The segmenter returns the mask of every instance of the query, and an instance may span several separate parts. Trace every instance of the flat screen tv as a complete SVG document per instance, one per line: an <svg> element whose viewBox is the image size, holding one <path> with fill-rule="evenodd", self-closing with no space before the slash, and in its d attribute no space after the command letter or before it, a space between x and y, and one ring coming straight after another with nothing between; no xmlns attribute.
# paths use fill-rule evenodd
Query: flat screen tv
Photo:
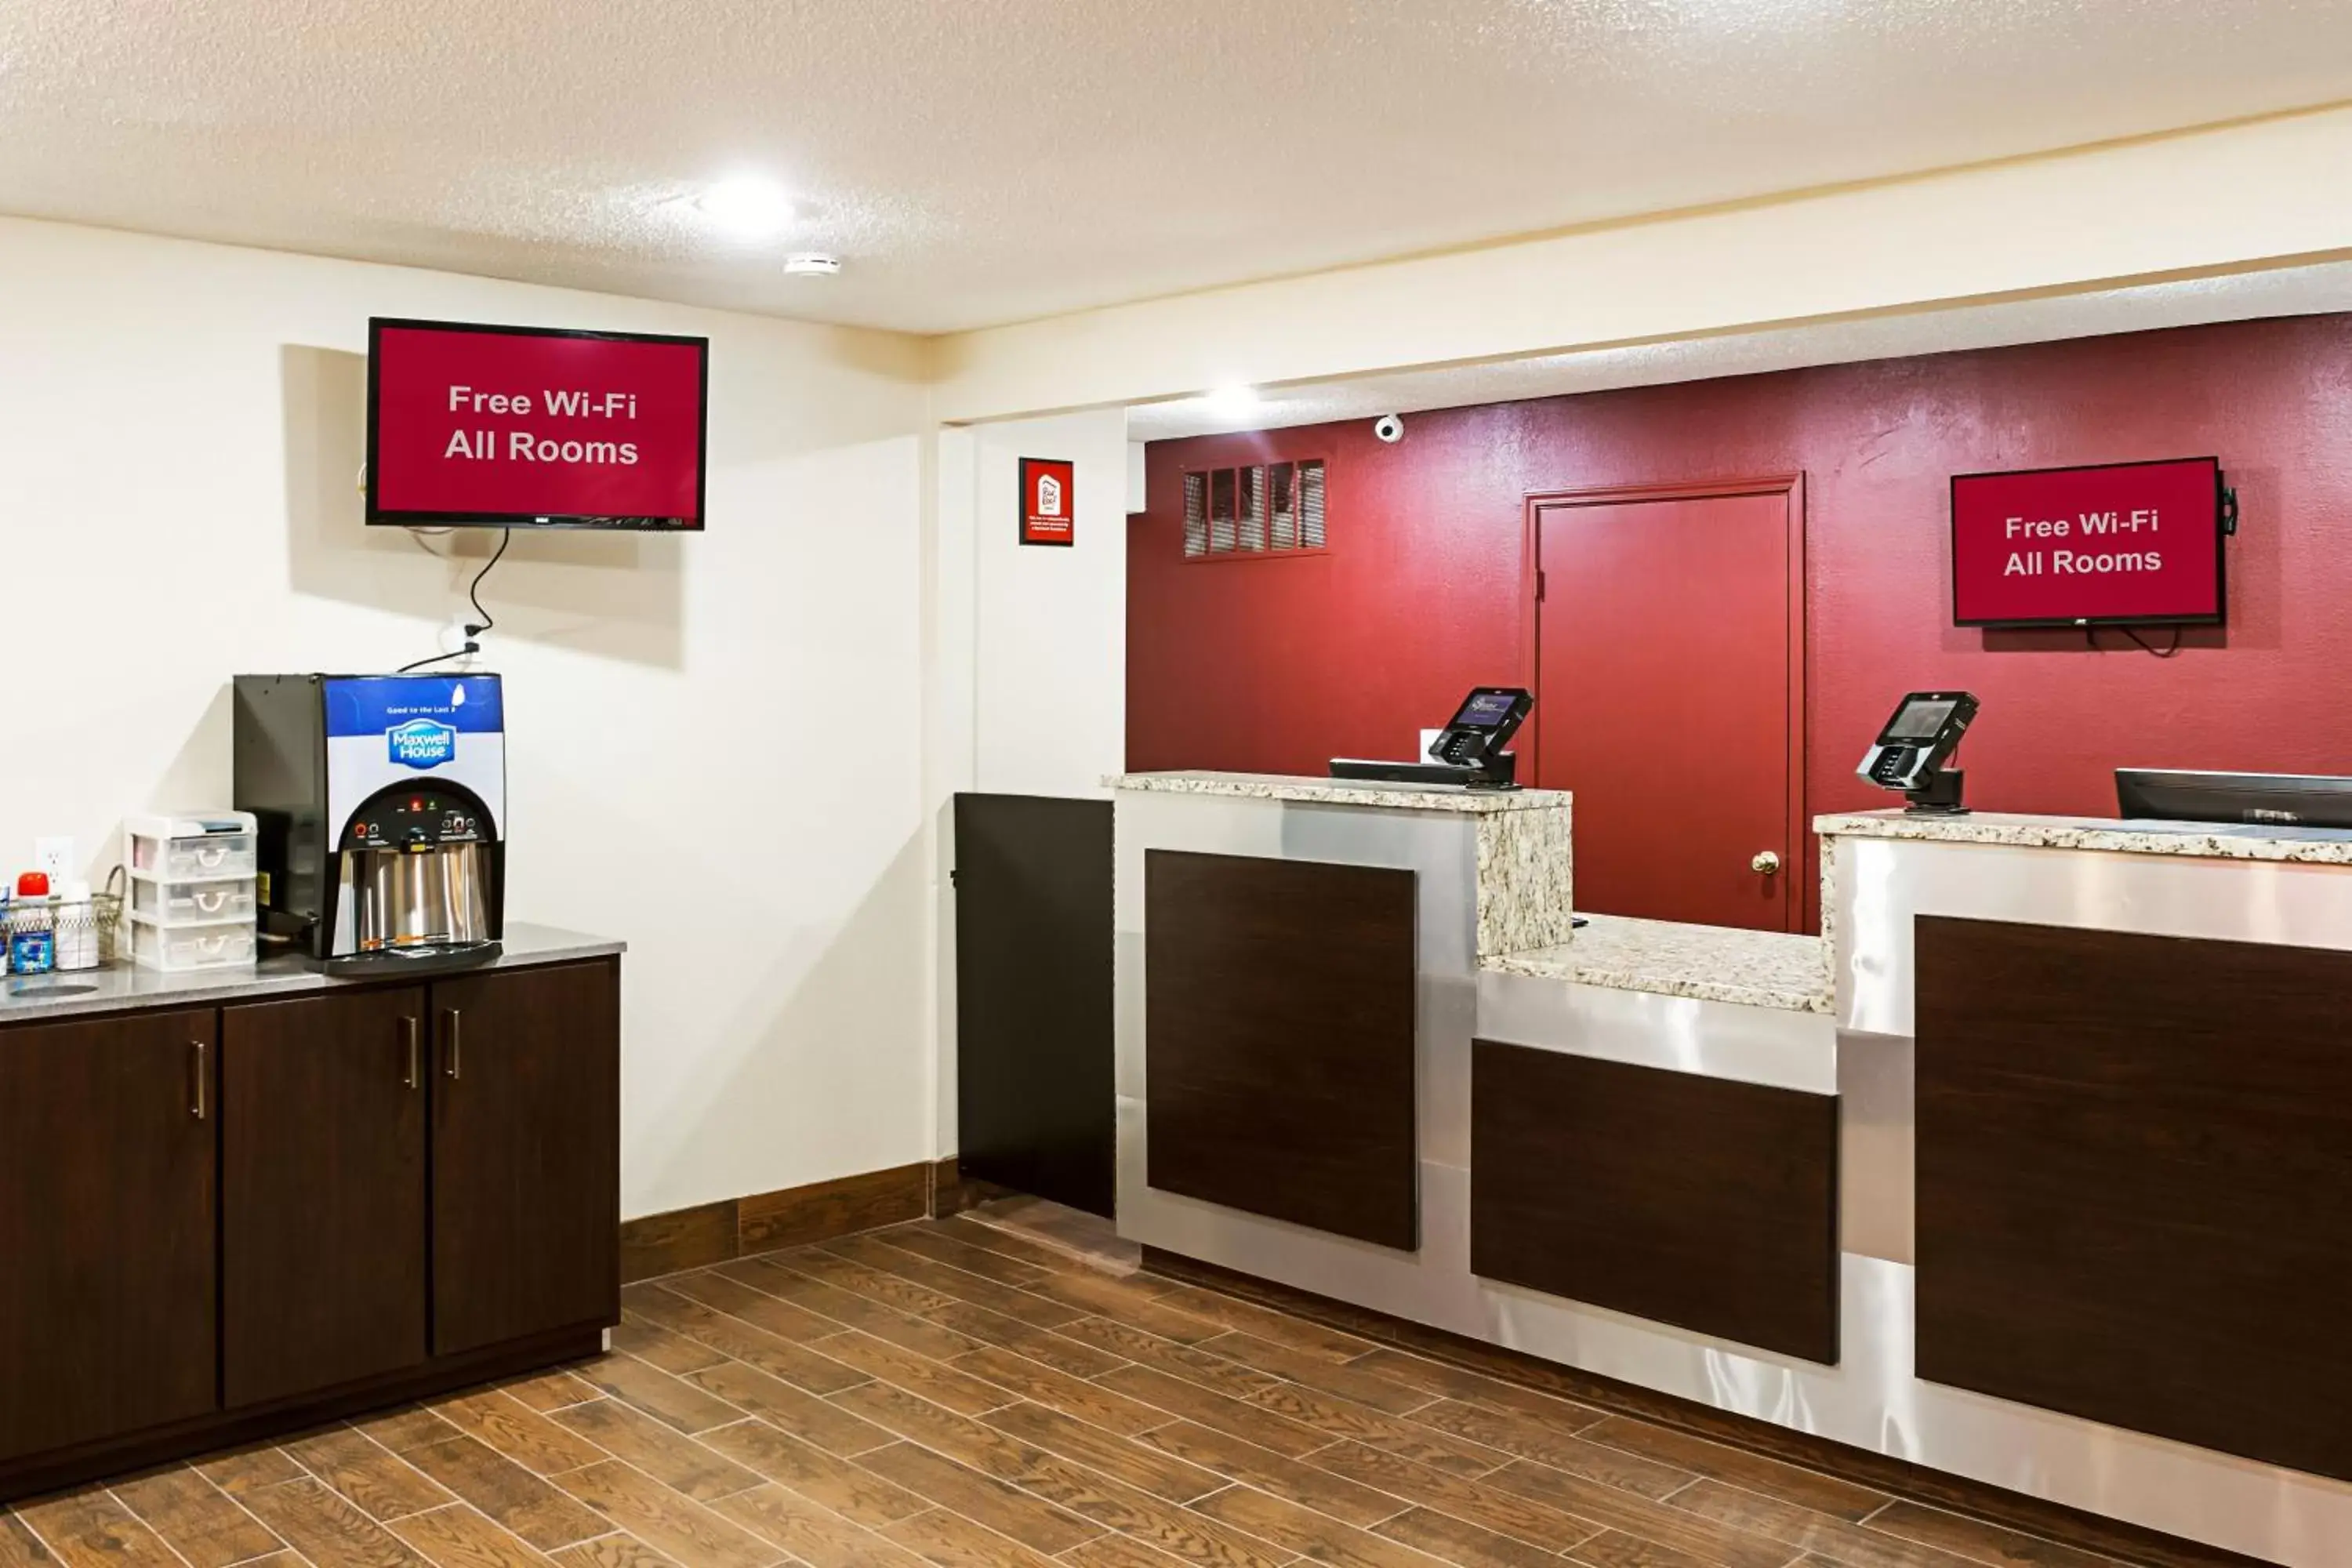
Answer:
<svg viewBox="0 0 2352 1568"><path fill-rule="evenodd" d="M708 339L375 318L369 330L365 518L369 524L525 526L700 531L705 522Z"/></svg>
<svg viewBox="0 0 2352 1568"><path fill-rule="evenodd" d="M1955 476L1951 480L1951 546L1954 621L1962 627L2220 625L2224 614L2225 491L2217 458L2200 458Z"/></svg>

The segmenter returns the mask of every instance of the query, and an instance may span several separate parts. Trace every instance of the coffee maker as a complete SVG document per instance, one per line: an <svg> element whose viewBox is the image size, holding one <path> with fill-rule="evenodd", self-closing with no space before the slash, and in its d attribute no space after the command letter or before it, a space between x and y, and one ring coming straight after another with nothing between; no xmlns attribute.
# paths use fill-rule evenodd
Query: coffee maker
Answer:
<svg viewBox="0 0 2352 1568"><path fill-rule="evenodd" d="M505 794L502 687L497 675L299 675L238 676L234 682L234 795L236 806L257 816L263 931L292 941L310 963L330 974L355 977L460 968L485 962L501 952Z"/></svg>

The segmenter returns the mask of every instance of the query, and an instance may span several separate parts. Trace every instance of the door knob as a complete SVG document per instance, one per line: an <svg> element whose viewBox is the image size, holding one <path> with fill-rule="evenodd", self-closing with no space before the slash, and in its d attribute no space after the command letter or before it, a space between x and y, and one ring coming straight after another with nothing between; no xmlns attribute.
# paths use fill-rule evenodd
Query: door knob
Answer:
<svg viewBox="0 0 2352 1568"><path fill-rule="evenodd" d="M1780 856L1775 851L1768 849L1759 852L1751 860L1751 870L1769 877L1777 873L1781 864Z"/></svg>

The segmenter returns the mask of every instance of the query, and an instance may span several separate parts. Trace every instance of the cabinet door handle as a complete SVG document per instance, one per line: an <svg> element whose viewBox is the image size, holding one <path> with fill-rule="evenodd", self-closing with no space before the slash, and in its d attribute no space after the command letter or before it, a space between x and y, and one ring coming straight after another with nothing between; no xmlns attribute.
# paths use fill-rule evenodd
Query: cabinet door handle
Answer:
<svg viewBox="0 0 2352 1568"><path fill-rule="evenodd" d="M451 1007L443 1013L446 1042L444 1069L446 1077L453 1080L461 1079L461 1011Z"/></svg>
<svg viewBox="0 0 2352 1568"><path fill-rule="evenodd" d="M421 1088L420 1020L413 1016L403 1016L401 1023L404 1049L404 1086L412 1089Z"/></svg>
<svg viewBox="0 0 2352 1568"><path fill-rule="evenodd" d="M190 1112L194 1120L204 1121L206 1115L206 1046L202 1040L191 1041L191 1088Z"/></svg>

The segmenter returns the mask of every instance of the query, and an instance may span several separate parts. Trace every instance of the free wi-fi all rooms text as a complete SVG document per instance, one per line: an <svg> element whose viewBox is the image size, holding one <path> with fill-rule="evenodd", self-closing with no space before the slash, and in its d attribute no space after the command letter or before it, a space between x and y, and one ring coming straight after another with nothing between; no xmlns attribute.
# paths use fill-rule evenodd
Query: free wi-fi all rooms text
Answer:
<svg viewBox="0 0 2352 1568"><path fill-rule="evenodd" d="M543 437L527 429L454 429L444 447L443 458L542 463L634 465L639 461L639 448L635 441ZM485 392L455 384L448 388L448 413L529 417L538 413L566 418L597 418L614 422L635 421L637 412L636 394L615 392L599 394L572 390L547 390L537 394Z"/></svg>
<svg viewBox="0 0 2352 1568"><path fill-rule="evenodd" d="M2076 574L2163 571L2163 562L2158 550L2079 550L2072 548L2011 548L2001 575ZM2161 526L2158 508L2126 511L2083 512L2075 519L2034 520L2014 516L2004 519L2003 534L2007 541L2070 539L2078 533L2103 543L2123 535L2154 535Z"/></svg>

